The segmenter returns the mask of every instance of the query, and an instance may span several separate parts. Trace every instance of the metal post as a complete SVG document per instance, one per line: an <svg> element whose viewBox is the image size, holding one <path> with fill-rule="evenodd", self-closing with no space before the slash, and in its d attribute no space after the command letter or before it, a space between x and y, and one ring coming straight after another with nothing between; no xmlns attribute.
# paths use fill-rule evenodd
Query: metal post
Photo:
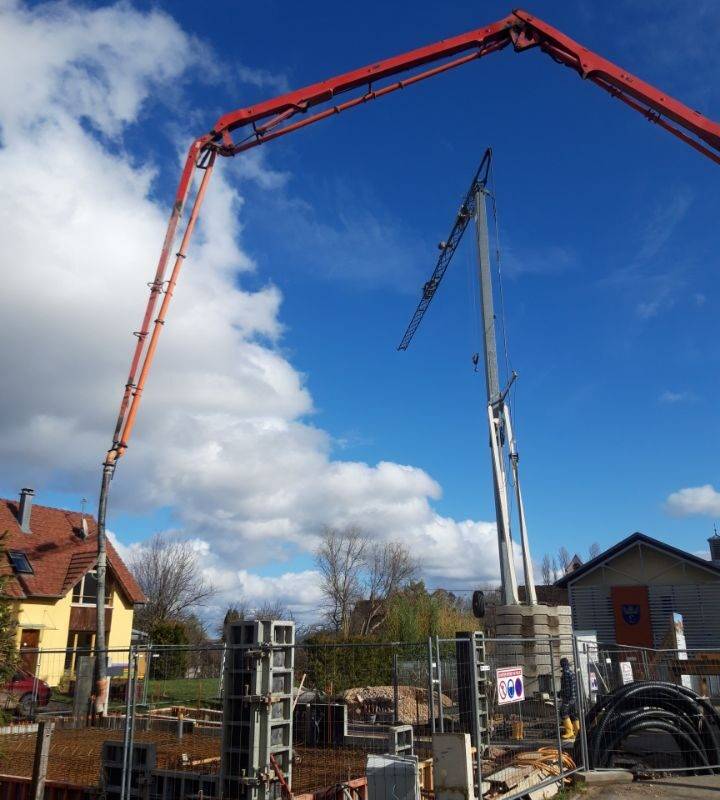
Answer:
<svg viewBox="0 0 720 800"><path fill-rule="evenodd" d="M37 656L33 678L32 699L32 718L34 719L37 713L38 699L38 687L41 659L41 649L38 647Z"/></svg>
<svg viewBox="0 0 720 800"><path fill-rule="evenodd" d="M224 696L224 680L226 663L227 655L227 643L228 642L224 641L221 659L219 681L219 691L218 696L222 699Z"/></svg>
<svg viewBox="0 0 720 800"><path fill-rule="evenodd" d="M562 740L560 726L560 719L558 703L558 697L555 674L555 670L554 655L552 639L548 639L550 655L551 681L551 685L556 721L556 732L558 752L558 765L561 776L563 771L563 757Z"/></svg>
<svg viewBox="0 0 720 800"><path fill-rule="evenodd" d="M643 648L642 652L644 669L645 671L644 680L648 681L653 679L650 674L649 664L647 654L647 650Z"/></svg>
<svg viewBox="0 0 720 800"><path fill-rule="evenodd" d="M148 644L146 648L145 676L143 684L143 697L142 704L147 707L148 703L148 693L150 674L150 670L152 662L152 644Z"/></svg>
<svg viewBox="0 0 720 800"><path fill-rule="evenodd" d="M395 725L399 724L399 687L398 664L398 659L396 651L393 655L393 702L394 706L393 719Z"/></svg>
<svg viewBox="0 0 720 800"><path fill-rule="evenodd" d="M134 735L134 730L136 703L137 670L138 662L138 657L135 649L131 647L132 651L132 679L130 687L131 694L130 707L130 715L129 734L128 749L129 749L127 778L125 788L126 794L126 798L129 798L131 793L133 761Z"/></svg>
<svg viewBox="0 0 720 800"><path fill-rule="evenodd" d="M47 721L40 721L38 725L31 783L29 796L30 800L43 800L44 796L45 786L48 764L51 739L55 723Z"/></svg>
<svg viewBox="0 0 720 800"><path fill-rule="evenodd" d="M442 682L441 653L439 636L435 635L435 641L437 672L438 698L439 707L438 709L440 733L444 733L444 714L443 705Z"/></svg>
<svg viewBox="0 0 720 800"><path fill-rule="evenodd" d="M512 470L515 489L517 509L525 583L525 595L526 603L530 605L537 605L537 599L533 569L529 545L524 507L521 490L518 465L519 457L511 423L511 416L509 406L503 403L503 414L506 430L506 436L509 448L509 458Z"/></svg>
<svg viewBox="0 0 720 800"><path fill-rule="evenodd" d="M576 635L571 635L575 665L575 671L576 685L578 688L578 713L580 721L581 749L584 769L590 769L591 767L589 760L587 738L586 721L585 688L582 679L582 672L580 666L579 648Z"/></svg>
<svg viewBox="0 0 720 800"><path fill-rule="evenodd" d="M475 732L475 736L477 772L477 795L478 800L482 800L482 771L483 737L480 709L479 683L480 679L478 659L478 652L476 635L474 633L470 635L470 647L471 667L473 679L472 695L473 699L473 716L472 727ZM489 719L486 719L486 723L489 723Z"/></svg>
<svg viewBox="0 0 720 800"><path fill-rule="evenodd" d="M483 331L485 369L488 409L491 417L490 424L491 447L497 440L498 432L494 427L503 423L496 409L496 403L500 398L495 331L495 320L492 287L487 216L484 191L478 191L476 195L476 233L478 253L481 302L481 319ZM513 562L506 488L503 484L502 461L493 453L493 479L501 579L501 590L503 604L518 604L517 582Z"/></svg>
<svg viewBox="0 0 720 800"><path fill-rule="evenodd" d="M123 758L121 780L120 800L124 800L125 796L125 787L129 780L130 759L129 746L131 719L130 715L131 701L132 650L132 644L128 650L128 674L126 686L126 698L125 721L123 739Z"/></svg>
<svg viewBox="0 0 720 800"><path fill-rule="evenodd" d="M430 635L428 638L428 710L431 732L435 734L435 718L434 699L433 676L433 651L432 638Z"/></svg>

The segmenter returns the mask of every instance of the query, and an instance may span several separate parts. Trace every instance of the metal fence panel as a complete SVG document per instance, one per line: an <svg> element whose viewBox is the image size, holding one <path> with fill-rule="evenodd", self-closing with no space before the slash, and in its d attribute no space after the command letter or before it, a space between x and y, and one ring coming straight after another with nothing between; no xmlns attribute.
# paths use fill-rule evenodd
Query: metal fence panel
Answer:
<svg viewBox="0 0 720 800"><path fill-rule="evenodd" d="M598 752L606 760L599 766L632 764L643 772L720 769L714 737L720 742L720 722L715 721L713 705L720 693L720 650L653 650L600 645L567 637L482 639L481 655L477 637L460 636L414 643L341 642L293 645L294 686L284 686L284 700L292 703L292 740L270 738L276 764L263 755L268 796L285 797L288 791L307 800L347 792L355 800L365 800L368 756L393 756L375 762L383 781L391 777L395 762L404 787L416 768L420 797L432 798L432 733L469 733L475 746L473 779L484 790L518 798L541 780L555 783L568 779L576 768L598 763ZM56 720L47 771L50 783L105 791L108 797L156 800L219 796L222 738L229 699L222 674L258 643L221 642L201 647L144 646L106 654L111 668L110 710L106 718L92 719L90 696L78 704L83 659L94 655L85 651L37 651L37 675L31 704L7 706L8 724L0 730L1 772L21 781L30 777L36 736L31 720L39 716ZM599 729L607 696L631 686L649 722L644 741L624 724L638 709L627 703L619 707L620 717ZM499 671L522 669L523 699L500 697ZM683 737L662 729L662 708L670 697L675 705L668 713L675 713L686 700L686 722L679 723ZM567 656L576 687L574 711L560 696L562 681L561 659ZM579 736L563 740L564 715L575 713L581 722ZM232 800L248 800L247 784L237 780L224 794ZM145 768L140 753L154 751L155 765ZM281 720L272 718L272 696L266 708L271 729ZM709 700L692 701L691 690ZM282 751L292 752L292 761L282 759ZM251 705L253 714L262 713L262 707Z"/></svg>

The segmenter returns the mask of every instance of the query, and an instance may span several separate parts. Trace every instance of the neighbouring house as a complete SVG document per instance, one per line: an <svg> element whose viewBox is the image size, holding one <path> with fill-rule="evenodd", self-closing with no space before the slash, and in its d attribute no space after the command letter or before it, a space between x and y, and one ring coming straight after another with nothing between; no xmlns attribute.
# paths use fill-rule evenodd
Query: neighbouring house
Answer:
<svg viewBox="0 0 720 800"><path fill-rule="evenodd" d="M23 489L18 500L0 499L0 534L4 534L1 573L10 576L4 591L14 602L18 627L17 641L24 668L54 686L74 673L77 655L93 649L95 638L97 587L96 572L97 550L97 530L94 518L77 512L34 504L34 490ZM145 601L142 591L113 546L107 542L106 608L105 615L109 664L127 663L127 651L131 641L134 608Z"/></svg>
<svg viewBox="0 0 720 800"><path fill-rule="evenodd" d="M720 647L720 536L710 537L710 560L702 558L641 533L636 532L564 575L554 584L557 588L567 590L575 632L595 632L599 642L639 647L659 648L665 646L674 625L681 619L688 648Z"/></svg>

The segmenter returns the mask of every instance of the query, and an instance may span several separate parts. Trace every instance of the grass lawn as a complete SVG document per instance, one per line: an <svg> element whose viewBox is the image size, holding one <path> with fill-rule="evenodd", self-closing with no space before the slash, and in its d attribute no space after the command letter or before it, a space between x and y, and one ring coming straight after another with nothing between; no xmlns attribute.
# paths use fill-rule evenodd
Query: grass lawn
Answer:
<svg viewBox="0 0 720 800"><path fill-rule="evenodd" d="M207 678L205 679L184 679L150 680L148 686L147 698L150 705L167 704L173 704L200 707L206 705L209 701L219 699L219 678Z"/></svg>
<svg viewBox="0 0 720 800"><path fill-rule="evenodd" d="M194 679L185 679L180 678L164 680L153 679L148 682L147 701L151 706L164 705L183 705L195 707L207 706L211 701L219 699L219 682L218 678ZM70 705L73 701L72 696L62 692L57 687L52 690L51 701ZM112 709L124 707L124 699L113 698L110 704ZM144 679L139 680L138 703L144 695Z"/></svg>

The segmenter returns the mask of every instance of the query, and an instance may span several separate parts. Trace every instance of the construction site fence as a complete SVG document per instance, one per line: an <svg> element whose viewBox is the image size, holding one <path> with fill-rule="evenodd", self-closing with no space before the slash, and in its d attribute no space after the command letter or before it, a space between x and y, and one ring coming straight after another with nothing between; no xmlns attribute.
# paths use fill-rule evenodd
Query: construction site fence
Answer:
<svg viewBox="0 0 720 800"><path fill-rule="evenodd" d="M588 761L594 769L631 768L636 774L649 776L678 773L710 774L720 771L720 648L656 648L626 646L591 642L578 637L582 688L590 712L585 737L588 744Z"/></svg>
<svg viewBox="0 0 720 800"><path fill-rule="evenodd" d="M285 795L330 797L334 791L362 800L370 782L373 796L400 797L399 788L418 776L420 797L433 798L432 746L434 733L468 733L472 736L473 782L485 797L500 793L508 800L527 794L529 786L565 783L579 769L639 764L646 773L720 768L720 759L703 729L714 723L711 712L718 699L720 652L655 650L602 645L578 636L483 639L480 659L467 638L431 638L422 642L345 642L292 644L294 671L292 697L292 773L268 764L264 783L236 785L223 793L230 800L267 800ZM188 796L218 797L224 724L223 676L229 662L252 648L215 643L201 646L138 645L106 653L110 683L108 716L94 717L87 685L88 661L97 655L85 649L23 651L23 662L36 679L29 713L23 716L17 698L4 691L6 715L0 735L0 799L4 780L27 781L32 773L38 719L54 721L47 774L48 786L81 787L123 800L174 800ZM696 731L684 730L685 739L657 733L650 752L635 752L633 737L622 739L629 706L618 709L618 723L610 721L600 735L584 724L599 701L632 682L657 693L660 723L667 698L663 685L687 687L708 698L699 712L707 718ZM575 694L570 703L560 697L564 658L574 676ZM150 764L144 772L135 770L137 758ZM152 790L142 783L152 771ZM596 763L598 747L602 748L604 763ZM579 721L568 738L568 722ZM247 715L262 713L249 704ZM107 782L120 789L113 796ZM251 740L237 744L252 748Z"/></svg>

